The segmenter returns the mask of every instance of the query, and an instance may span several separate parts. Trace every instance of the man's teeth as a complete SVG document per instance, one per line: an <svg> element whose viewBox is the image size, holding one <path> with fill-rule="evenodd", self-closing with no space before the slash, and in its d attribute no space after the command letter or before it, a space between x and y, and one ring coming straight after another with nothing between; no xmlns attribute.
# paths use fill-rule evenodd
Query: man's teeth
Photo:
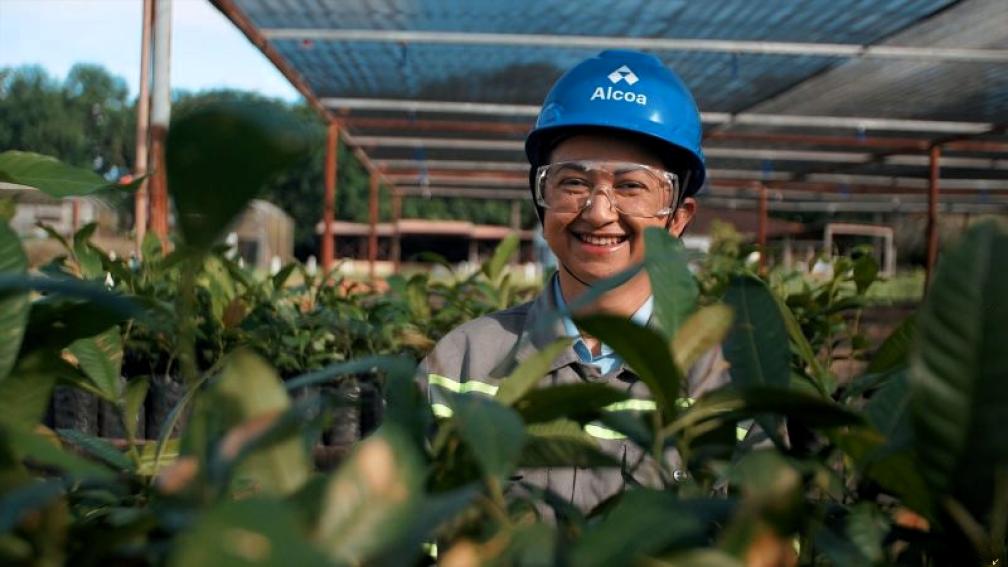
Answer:
<svg viewBox="0 0 1008 567"><path fill-rule="evenodd" d="M589 244L601 246L608 246L615 245L625 240L626 236L597 236L586 234L577 234L578 239Z"/></svg>

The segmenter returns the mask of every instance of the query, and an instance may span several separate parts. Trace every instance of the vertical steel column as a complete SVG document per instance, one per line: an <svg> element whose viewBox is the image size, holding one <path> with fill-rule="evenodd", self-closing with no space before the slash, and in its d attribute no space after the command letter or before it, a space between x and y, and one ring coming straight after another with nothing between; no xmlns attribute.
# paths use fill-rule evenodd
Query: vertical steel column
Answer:
<svg viewBox="0 0 1008 567"><path fill-rule="evenodd" d="M935 145L930 148L929 157L929 182L927 236L927 254L925 290L929 284L937 260L939 243L938 226L938 212L940 169L940 157L941 151L940 146Z"/></svg>
<svg viewBox="0 0 1008 567"><path fill-rule="evenodd" d="M758 230L757 239L759 251L759 271L762 275L766 273L767 259L767 210L768 206L767 199L767 188L761 183L757 183L756 186L759 195L758 218Z"/></svg>
<svg viewBox="0 0 1008 567"><path fill-rule="evenodd" d="M331 270L335 259L335 244L333 230L333 224L335 220L335 196L337 179L339 130L338 122L332 121L328 124L324 177L323 216L323 228L320 253L323 271L327 273Z"/></svg>
<svg viewBox="0 0 1008 567"><path fill-rule="evenodd" d="M401 217L402 199L402 192L393 188L392 207L393 239L391 249L394 273L398 274L400 270L401 244L401 239L399 223Z"/></svg>
<svg viewBox="0 0 1008 567"><path fill-rule="evenodd" d="M377 258L378 238L377 234L379 185L379 180L378 173L372 170L370 174L369 207L369 226L368 249L369 276L371 280L375 280L375 265Z"/></svg>
<svg viewBox="0 0 1008 567"><path fill-rule="evenodd" d="M151 165L152 175L150 187L151 211L151 228L161 241L163 250L168 251L168 212L169 206L166 173L164 166L164 148L170 117L170 69L171 47L171 0L157 0L154 18L154 42L153 79L151 113Z"/></svg>
<svg viewBox="0 0 1008 567"><path fill-rule="evenodd" d="M143 4L140 77L139 84L134 171L134 176L141 177L146 175L148 170L148 145L150 110L150 91L151 41L153 18L153 0L144 0ZM135 245L134 252L137 258L142 257L142 244L146 234L148 218L148 180L144 179L134 193L134 217Z"/></svg>
<svg viewBox="0 0 1008 567"><path fill-rule="evenodd" d="M79 198L71 198L71 230L74 235L79 230L80 224L80 202Z"/></svg>

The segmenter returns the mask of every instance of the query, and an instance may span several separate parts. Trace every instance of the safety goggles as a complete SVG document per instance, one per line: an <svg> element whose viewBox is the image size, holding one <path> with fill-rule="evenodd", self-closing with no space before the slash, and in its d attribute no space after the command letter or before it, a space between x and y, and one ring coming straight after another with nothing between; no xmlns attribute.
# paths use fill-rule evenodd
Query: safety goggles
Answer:
<svg viewBox="0 0 1008 567"><path fill-rule="evenodd" d="M679 180L675 174L646 165L629 162L581 160L553 163L539 167L536 172L535 199L538 205L552 211L564 213L579 213L592 205L600 193L606 196L611 206L624 215L647 218L664 217L672 214L679 194Z"/></svg>

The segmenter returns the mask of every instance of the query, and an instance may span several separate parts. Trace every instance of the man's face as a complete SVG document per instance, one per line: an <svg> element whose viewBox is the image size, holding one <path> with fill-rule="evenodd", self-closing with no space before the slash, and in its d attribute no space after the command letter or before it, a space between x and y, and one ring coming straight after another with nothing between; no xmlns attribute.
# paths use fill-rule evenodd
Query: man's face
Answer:
<svg viewBox="0 0 1008 567"><path fill-rule="evenodd" d="M589 283L615 275L642 261L644 253L643 231L649 226L664 227L668 217L641 218L622 215L611 204L609 199L600 194L581 212L556 212L547 208L544 213L544 237L559 261L579 279ZM593 135L581 135L566 139L555 148L550 157L550 163L581 160L622 161L642 164L661 169L665 169L659 157L631 140ZM671 234L678 236L692 217L696 202L688 197L681 204L669 228Z"/></svg>

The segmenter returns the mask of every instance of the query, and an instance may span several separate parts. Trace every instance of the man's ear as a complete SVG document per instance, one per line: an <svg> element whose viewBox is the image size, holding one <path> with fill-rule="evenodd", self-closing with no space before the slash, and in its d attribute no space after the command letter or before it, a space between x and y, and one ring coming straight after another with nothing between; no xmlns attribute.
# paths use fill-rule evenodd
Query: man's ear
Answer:
<svg viewBox="0 0 1008 567"><path fill-rule="evenodd" d="M697 208L697 201L692 197L686 197L679 205L673 215L672 221L669 225L669 233L676 237L680 237L692 220Z"/></svg>

